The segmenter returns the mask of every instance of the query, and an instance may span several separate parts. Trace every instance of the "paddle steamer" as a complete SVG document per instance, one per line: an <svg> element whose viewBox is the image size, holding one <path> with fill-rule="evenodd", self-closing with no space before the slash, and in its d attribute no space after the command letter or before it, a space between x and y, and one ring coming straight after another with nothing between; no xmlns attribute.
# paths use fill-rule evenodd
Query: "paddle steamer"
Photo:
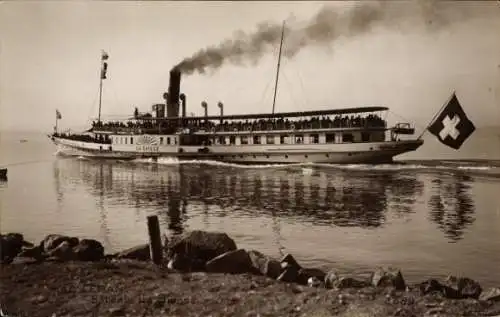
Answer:
<svg viewBox="0 0 500 317"><path fill-rule="evenodd" d="M389 128L382 114L390 109L386 107L377 106L298 112L274 112L281 54L281 45L276 76L272 113L228 115L224 115L224 106L220 101L217 105L221 114L209 117L207 102L201 102L205 116L186 116L187 105L186 95L180 93L181 72L175 68L171 70L168 91L164 96L165 103L153 105L151 113L141 114L136 110L133 117L126 120L101 122L101 104L102 82L106 77L108 55L103 52L101 59L101 67L98 120L85 133L73 134L57 133L57 120L61 118L58 111L55 130L49 137L67 154L100 158L128 159L169 157L181 160L212 160L236 163L264 164L277 163L360 163L372 164L391 162L395 156L418 149L424 142L421 138L409 139L401 136L414 134L414 128L408 123L399 123Z"/></svg>

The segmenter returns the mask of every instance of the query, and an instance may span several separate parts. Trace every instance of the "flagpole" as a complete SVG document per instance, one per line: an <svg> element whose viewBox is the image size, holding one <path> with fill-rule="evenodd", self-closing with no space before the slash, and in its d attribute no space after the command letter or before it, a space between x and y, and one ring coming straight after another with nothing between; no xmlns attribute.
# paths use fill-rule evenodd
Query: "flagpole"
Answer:
<svg viewBox="0 0 500 317"><path fill-rule="evenodd" d="M104 61L102 57L103 56L103 52L101 52L101 66L99 74L100 81L99 90L99 102L98 119L98 123L100 123L101 113L102 94L103 74L103 63Z"/></svg>
<svg viewBox="0 0 500 317"><path fill-rule="evenodd" d="M417 140L420 140L421 138L425 133L429 127L435 121L438 116L446 106L450 102L454 95L456 95L455 90L454 90L451 95L448 99L435 114L431 120L418 137Z"/></svg>

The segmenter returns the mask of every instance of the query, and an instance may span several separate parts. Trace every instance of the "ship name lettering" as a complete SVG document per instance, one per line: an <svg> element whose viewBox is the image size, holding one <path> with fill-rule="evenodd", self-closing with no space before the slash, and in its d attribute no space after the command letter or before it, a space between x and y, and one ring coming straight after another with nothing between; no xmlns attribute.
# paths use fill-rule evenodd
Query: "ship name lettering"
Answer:
<svg viewBox="0 0 500 317"><path fill-rule="evenodd" d="M158 146L150 145L137 145L136 148L137 151L142 152L159 152L159 148Z"/></svg>

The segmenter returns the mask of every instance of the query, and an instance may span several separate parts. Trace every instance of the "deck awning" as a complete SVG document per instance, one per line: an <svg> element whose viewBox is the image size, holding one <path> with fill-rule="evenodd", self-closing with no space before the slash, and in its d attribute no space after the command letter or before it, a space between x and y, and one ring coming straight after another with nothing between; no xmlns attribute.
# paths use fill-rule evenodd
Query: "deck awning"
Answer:
<svg viewBox="0 0 500 317"><path fill-rule="evenodd" d="M371 106L369 107L362 107L338 109L312 111L294 112L269 113L251 114L229 115L219 116L221 115L202 116L184 117L186 118L178 117L156 118L139 118L141 119L131 118L131 120L158 121L166 121L183 119L194 120L221 120L219 119L228 120L262 119L272 119L296 117L302 117L321 116L334 115L357 114L389 110L387 107L377 106Z"/></svg>

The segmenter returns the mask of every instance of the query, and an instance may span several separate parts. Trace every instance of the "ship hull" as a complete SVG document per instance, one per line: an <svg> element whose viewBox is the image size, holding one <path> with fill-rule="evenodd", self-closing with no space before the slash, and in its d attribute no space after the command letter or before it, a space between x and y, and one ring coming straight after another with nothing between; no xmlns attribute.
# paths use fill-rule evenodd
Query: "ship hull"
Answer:
<svg viewBox="0 0 500 317"><path fill-rule="evenodd" d="M66 155L90 157L102 159L117 159L126 160L142 158L151 158L156 159L164 157L180 160L210 160L241 164L289 164L312 163L343 164L377 164L390 163L395 156L416 150L423 144L422 140L389 141L385 142L360 143L322 144L270 145L211 146L207 147L190 146L169 146L154 152L145 152L135 151L135 147L131 145L129 149L114 150L112 145L77 141L60 138L52 137L53 142L57 145L62 153ZM205 148L205 152L199 151Z"/></svg>

